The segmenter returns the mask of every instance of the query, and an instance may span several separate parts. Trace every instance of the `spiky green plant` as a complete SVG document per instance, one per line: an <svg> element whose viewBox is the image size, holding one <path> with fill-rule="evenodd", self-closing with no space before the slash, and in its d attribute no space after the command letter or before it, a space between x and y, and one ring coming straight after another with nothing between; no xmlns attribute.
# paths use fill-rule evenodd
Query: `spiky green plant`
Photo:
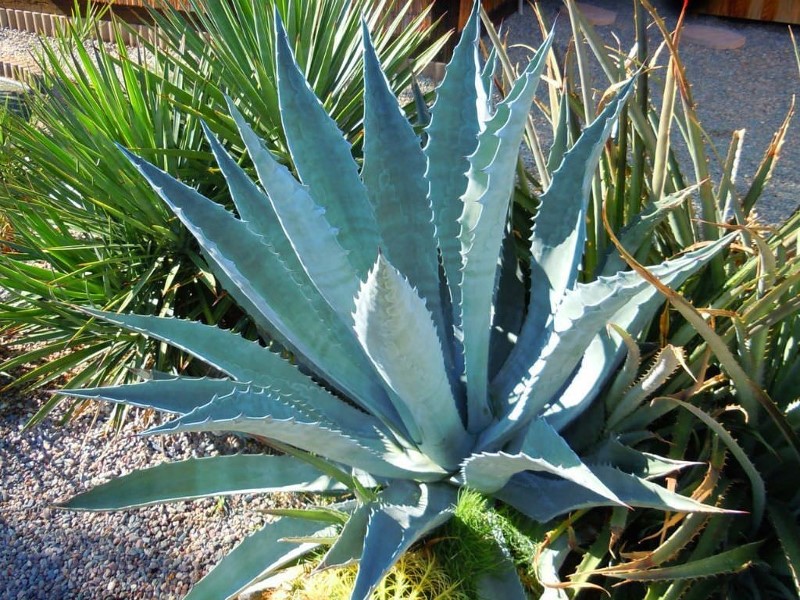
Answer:
<svg viewBox="0 0 800 600"><path fill-rule="evenodd" d="M628 338L626 360L610 384L596 390L602 400L591 404L585 417L561 432L574 448L598 461L612 456L624 461L624 448L609 438L610 432L644 452L669 452L669 458L710 463L708 472L696 469L682 475L681 483L725 507L749 513L733 521L725 517L693 515L688 519L663 521L653 515L616 511L609 521L593 510L570 519L568 527L552 529L549 556L554 563L571 565L551 578L573 584L576 598L586 581L606 585L620 578L640 583L614 589L619 598L705 598L710 596L795 598L800 592L796 489L784 475L800 466L800 428L796 413L798 366L794 350L797 344L800 211L776 227L766 227L757 219L758 201L780 156L795 105L787 98L788 115L764 153L763 160L745 188L740 184L737 159L743 143L743 131L734 132L727 152L714 149L697 115L678 45L681 23L671 32L647 0L634 0L638 36L634 49L608 47L571 0L567 4L576 47L560 64L554 56L548 67L549 101L540 105L556 132L554 149L568 147L574 137L560 125L568 122L574 130L598 113L613 90L639 72L631 102L622 111L618 135L606 145L591 190L589 217L590 243L583 258L582 277L590 278L622 260L609 252L612 234L628 236L624 247L639 260L653 262L735 229L742 231L742 244L704 265L682 289L683 296L707 310L697 313L678 295L637 343ZM548 179L555 151L547 158L529 127L525 140L537 160L536 178L527 174L517 192L519 205L534 209L540 181ZM666 52L648 56L648 23L663 36ZM688 164L673 152L677 136L683 137ZM514 74L510 59L496 46L505 73ZM607 85L610 89L594 98L586 91ZM630 560L620 560L619 551L636 548ZM526 221L520 217L515 223L522 230ZM605 202L607 223L601 222ZM718 169L708 166L717 157Z"/></svg>
<svg viewBox="0 0 800 600"><path fill-rule="evenodd" d="M227 378L157 378L135 385L63 391L74 396L122 402L177 414L177 418L148 431L153 434L181 431L237 431L266 438L288 453L283 456L232 456L190 460L137 472L80 495L62 505L72 509L111 510L200 496L276 490L355 494L355 499L316 511L291 511L248 538L192 589L191 598L224 598L335 537L318 568L360 562L351 598L366 598L401 554L451 517L459 489L467 487L506 504L533 521L545 522L569 511L595 506L646 507L679 512L720 511L640 478L646 471L673 472L688 464L628 450L641 461L626 473L607 461L586 464L558 433L587 408L584 399L611 377L625 354L625 338L606 329L609 322L637 337L663 303L658 289L636 271L613 271L588 284L576 281L586 238L585 220L589 188L598 159L633 85L629 81L564 154L541 201L530 239L530 264L518 264L508 229L517 157L527 117L553 38L548 36L502 103L491 105L477 50L479 19L477 2L432 106L424 149L392 94L364 26L364 163L360 175L347 143L303 77L277 16L275 38L277 85L282 124L299 180L273 158L231 101L229 107L263 187L251 181L206 127L207 137L236 205L237 216L128 151L126 156L197 239L216 276L273 344L269 349L220 328L178 319L88 311L92 316L178 347L226 374ZM661 285L678 286L732 241L730 236L650 268L648 276ZM491 576L493 597L526 597L502 537L498 536L499 567ZM598 344L605 350L600 359L581 360L587 350Z"/></svg>
<svg viewBox="0 0 800 600"><path fill-rule="evenodd" d="M202 87L213 101L206 106L199 106L187 95L176 92L175 103L213 123L218 134L236 136L236 128L231 119L219 109L224 103L224 93L240 102L239 107L271 149L282 159L290 160L280 121L274 69L273 12L276 8L283 20L289 39L296 40L297 60L310 84L346 137L358 145L362 131L361 93L363 82L358 23L362 15L375 35L375 45L393 89L398 92L409 86L413 73L419 73L441 50L449 35L436 38L431 35L432 25L425 24L431 5L412 14L412 2L393 0L331 0L315 2L235 0L231 2L210 3L202 0L190 0L191 11L183 12L171 9L150 12L161 34L159 42L186 74L186 83ZM157 50L156 44L148 43L152 50Z"/></svg>

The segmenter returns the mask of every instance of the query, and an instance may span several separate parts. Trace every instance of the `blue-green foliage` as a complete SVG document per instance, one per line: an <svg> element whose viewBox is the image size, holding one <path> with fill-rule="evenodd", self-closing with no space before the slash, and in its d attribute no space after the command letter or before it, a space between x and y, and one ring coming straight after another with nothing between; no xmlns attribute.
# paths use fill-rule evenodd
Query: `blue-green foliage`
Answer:
<svg viewBox="0 0 800 600"><path fill-rule="evenodd" d="M209 130L205 131L238 211L238 217L140 158L125 154L198 240L215 274L268 338L294 358L291 364L280 354L211 326L169 319L93 312L94 316L162 340L201 359L227 375L219 379L172 378L113 388L68 390L71 395L152 407L178 416L149 432L234 431L260 435L292 448L292 456L187 461L130 475L74 498L64 506L77 509L109 510L183 498L260 491L356 492L357 501L340 506L346 522L322 561L325 566L361 563L352 598L365 599L404 550L450 517L460 487L466 486L504 501L532 519L548 520L570 510L600 505L642 506L674 511L715 510L612 466L661 464L656 457L609 445L594 464L577 455L558 432L584 410L624 359L626 343L649 323L662 301L656 290L634 271L611 272L590 283L578 283L590 181L603 147L633 86L629 81L561 159L533 226L528 307L520 303L521 283L498 294L498 282L518 270L517 260L505 248L519 144L553 36L547 38L504 100L492 105L478 56L479 17L476 4L430 112L424 147L393 98L365 29L364 165L360 173L346 142L302 76L280 23L276 32L278 86L282 119L297 178L267 151L231 102L230 108L261 184L252 182ZM314 546L307 537L331 534L332 524L285 517L249 538L191 591L190 598L226 598ZM650 269L664 282L677 287L731 240L725 239ZM501 322L516 344L498 359L493 332ZM627 330L626 336L609 333L609 322ZM303 544L279 543L278 539L303 537Z"/></svg>

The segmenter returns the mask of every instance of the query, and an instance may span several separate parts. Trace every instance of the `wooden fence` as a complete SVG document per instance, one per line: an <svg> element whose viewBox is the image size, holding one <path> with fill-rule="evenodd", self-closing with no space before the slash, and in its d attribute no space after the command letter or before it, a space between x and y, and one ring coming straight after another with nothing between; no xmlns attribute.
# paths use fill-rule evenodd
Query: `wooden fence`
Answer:
<svg viewBox="0 0 800 600"><path fill-rule="evenodd" d="M158 7L165 2L170 5L181 10L188 10L192 3L188 0L98 0L98 1L114 5L136 7ZM219 0L211 0L215 2Z"/></svg>
<svg viewBox="0 0 800 600"><path fill-rule="evenodd" d="M472 6L472 0L412 0L411 7L407 15L408 22L417 15L427 6L433 3L431 14L434 19L441 17L446 26L461 29L466 21ZM98 1L121 6L139 7L156 6L165 2L181 10L188 10L191 6L190 0L98 0ZM485 9L490 13L496 12L508 6L517 6L517 0L482 0ZM405 0L397 0L391 12L398 13Z"/></svg>
<svg viewBox="0 0 800 600"><path fill-rule="evenodd" d="M740 18L791 23L800 23L800 0L706 0L699 3L698 8L703 12L716 15Z"/></svg>

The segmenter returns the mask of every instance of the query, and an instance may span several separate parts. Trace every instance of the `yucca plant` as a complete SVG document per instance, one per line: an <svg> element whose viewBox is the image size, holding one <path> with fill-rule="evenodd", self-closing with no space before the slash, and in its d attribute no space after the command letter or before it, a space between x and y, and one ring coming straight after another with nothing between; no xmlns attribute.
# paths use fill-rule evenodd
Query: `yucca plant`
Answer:
<svg viewBox="0 0 800 600"><path fill-rule="evenodd" d="M546 522L569 511L595 506L646 507L679 512L720 512L641 478L649 473L667 474L690 464L626 450L639 461L583 461L558 433L588 408L584 400L613 375L625 352L625 338L641 334L663 302L659 290L637 271L615 271L586 284L576 281L585 242L588 192L597 161L634 84L627 83L565 153L541 201L530 241L530 263L519 264L508 229L517 158L527 116L553 39L548 36L502 103L492 105L478 53L479 19L477 3L437 92L424 147L397 104L364 26L364 163L360 173L346 141L305 80L277 15L275 40L278 99L284 134L300 181L278 163L230 100L230 110L262 185L253 183L207 127L205 133L236 204L236 215L129 151L122 151L197 239L216 276L271 342L269 349L220 328L178 319L87 310L92 316L180 348L225 374L224 378L157 377L138 384L62 392L77 397L123 402L179 415L148 433L184 431L235 431L264 438L287 454L215 457L165 465L132 474L75 497L61 506L84 510L113 510L199 496L275 490L345 494L336 504L308 511L289 511L247 539L191 590L190 598L224 598L323 544L330 545L317 568L360 562L351 598L367 598L400 554L451 518L461 488L476 490L533 521ZM660 285L678 286L732 242L730 236L649 268L646 275ZM492 597L526 597L502 536L498 535ZM606 350L602 360L583 360L585 352L598 343ZM606 329L611 322L625 335Z"/></svg>
<svg viewBox="0 0 800 600"><path fill-rule="evenodd" d="M0 285L13 295L0 308L0 330L29 345L0 368L17 374L13 386L45 386L68 374L72 386L110 384L131 381L139 368L202 373L202 369L164 344L118 333L104 324L89 320L75 307L88 306L194 319L235 328L253 339L258 333L210 272L193 239L113 146L121 143L224 204L231 203L221 175L208 166L212 158L201 131L198 116L232 140L236 129L224 106L224 93L236 98L243 112L260 115L254 128L283 159L289 159L279 129L274 78L265 60L274 6L291 24L291 36L304 50L298 61L306 73L315 74L317 93L330 98L340 123L353 142L361 135L353 106L360 106L358 48L361 14L374 24L379 55L387 62L394 90L405 88L413 70L420 70L442 45L423 24L424 12L401 30L402 14L391 18L388 8L397 4L370 0L309 0L298 14L298 3L239 0L206 4L192 24L175 12L162 22L161 40L166 49L150 44L151 55L126 47L119 31L114 50L83 37L95 26L96 13L75 19L59 37L46 43L39 59L43 73L30 121L8 118L2 125L10 177L4 178L0 206L16 236L3 242L15 251L0 258ZM38 422L63 398L55 395L31 421Z"/></svg>
<svg viewBox="0 0 800 600"><path fill-rule="evenodd" d="M5 159L5 153L6 137L3 131L3 124L7 117L7 113L5 109L0 109L0 157L4 157L0 161L0 183L4 182L7 176L6 171L9 167L9 161ZM3 212L0 212L0 239L7 239L11 237L11 233L10 226Z"/></svg>
<svg viewBox="0 0 800 600"><path fill-rule="evenodd" d="M214 101L210 106L198 106L189 95L176 92L174 102L190 112L199 114L221 134L235 138L235 125L220 108L224 105L224 93L237 100L244 115L250 119L254 128L281 159L290 160L280 121L274 67L273 16L275 8L281 16L289 38L296 46L297 60L310 84L344 134L358 149L362 131L362 109L363 69L360 52L359 19L364 17L375 36L375 46L393 90L398 92L409 87L413 73L419 73L442 49L450 35L435 38L430 34L436 23L426 25L431 5L412 14L413 3L394 0L335 0L309 2L236 0L232 2L214 3L190 0L188 12L180 12L169 7L151 13L159 31L159 42L186 74L185 82L205 88ZM157 44L145 42L153 51Z"/></svg>

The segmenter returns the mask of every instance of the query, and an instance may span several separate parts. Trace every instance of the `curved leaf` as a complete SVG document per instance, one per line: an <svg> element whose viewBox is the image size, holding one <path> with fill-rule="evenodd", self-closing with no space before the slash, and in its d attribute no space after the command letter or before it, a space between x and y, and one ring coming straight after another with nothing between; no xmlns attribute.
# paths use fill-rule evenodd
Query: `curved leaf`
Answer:
<svg viewBox="0 0 800 600"><path fill-rule="evenodd" d="M294 58L281 20L276 10L276 66L278 94L281 119L294 164L301 179L308 187L314 201L325 209L328 221L337 231L342 247L351 253L351 262L359 279L365 276L381 243L373 211L358 173L357 166L351 154L349 145L305 79Z"/></svg>
<svg viewBox="0 0 800 600"><path fill-rule="evenodd" d="M631 581L670 581L705 578L728 573L735 573L750 567L754 561L758 559L758 550L763 542L756 542L747 544L707 557L671 566L650 569L624 570L624 562L619 573L609 570L604 570L603 575Z"/></svg>
<svg viewBox="0 0 800 600"><path fill-rule="evenodd" d="M778 536L796 591L800 596L800 526L788 506L778 502L773 501L768 504L767 511L768 516Z"/></svg>
<svg viewBox="0 0 800 600"><path fill-rule="evenodd" d="M269 200L263 191L259 188L220 142L205 122L201 121L203 131L219 168L225 178L231 198L241 219L249 224L255 233L269 240L281 256L288 261L292 254L290 246L285 238L277 216L271 208ZM242 119L241 115L235 107L230 99L226 98L232 117Z"/></svg>
<svg viewBox="0 0 800 600"><path fill-rule="evenodd" d="M687 200L692 193L696 191L698 186L690 186L654 202L650 203L638 214L633 219L619 234L620 241L632 254L637 255L642 246L647 246L646 242L652 238L652 233L658 225ZM601 275L611 275L616 272L625 269L627 265L614 248L609 248L608 253L598 271Z"/></svg>
<svg viewBox="0 0 800 600"><path fill-rule="evenodd" d="M744 470L751 484L752 489L753 507L752 511L753 519L753 530L758 527L763 517L766 504L766 489L764 480L747 454L728 431L715 419L699 408L689 403L669 397L657 398L658 402L669 403L683 408L691 413L700 420L713 431L728 448Z"/></svg>
<svg viewBox="0 0 800 600"><path fill-rule="evenodd" d="M597 491L599 496L605 497L613 503L619 503L613 493L606 488L585 466L565 467L541 458L535 458L523 453L511 454L501 452L499 453L483 453L472 456L464 462L462 474L466 485L483 493L492 494L506 485L513 476L523 472L541 472L563 478L583 487Z"/></svg>
<svg viewBox="0 0 800 600"><path fill-rule="evenodd" d="M345 353L336 337L318 334L308 323L328 323L295 283L294 275L265 239L258 235L244 222L236 218L222 207L143 160L121 149L197 239L226 288L243 306L263 329L270 332L281 344L290 349L341 389L346 390L366 408L389 423L397 421L385 396L372 378L367 362L358 360L360 355Z"/></svg>
<svg viewBox="0 0 800 600"><path fill-rule="evenodd" d="M658 352L647 372L619 398L609 400L614 403L613 409L607 419L606 430L613 430L620 421L635 411L638 406L657 391L681 365L685 365L685 355L682 348L677 348L671 345L667 345Z"/></svg>
<svg viewBox="0 0 800 600"><path fill-rule="evenodd" d="M459 235L463 265L461 285L461 309L467 393L467 425L471 432L481 431L491 420L492 416L489 404L488 387L489 356L493 302L496 289L496 276L515 179L517 160L527 118L546 60L553 37L552 31L530 61L529 65L479 134L477 150L470 158L467 189L462 197L464 207L459 222L461 228Z"/></svg>
<svg viewBox="0 0 800 600"><path fill-rule="evenodd" d="M513 455L506 453L483 453L472 456L463 463L462 474L467 485L485 493L492 493L504 487L514 475L525 471L544 472L577 484L614 503L624 504L581 460L558 433L543 419L537 419L529 427L519 453Z"/></svg>
<svg viewBox="0 0 800 600"><path fill-rule="evenodd" d="M299 406L303 407L331 423L343 423L351 434L374 438L376 431L383 431L382 424L370 415L359 410L336 397L309 380L306 384L261 386L221 379L179 377L169 380L156 380L133 384L102 388L61 391L76 397L101 399L106 401L119 402L184 415L209 404L216 398L228 396L235 393L245 395L262 392L291 401L299 401Z"/></svg>
<svg viewBox="0 0 800 600"><path fill-rule="evenodd" d="M422 300L404 277L380 255L356 299L355 324L356 335L381 376L396 396L396 408L409 430L419 432L418 442L421 449L435 461L450 470L456 468L471 442L464 429L449 382L440 344L431 316Z"/></svg>
<svg viewBox="0 0 800 600"><path fill-rule="evenodd" d="M307 318L313 315L315 319L320 319L309 306L309 302L294 283L292 274L285 263L266 239L254 232L247 223L238 219L224 208L146 161L120 147L123 153L140 172L199 242L216 274L226 285L226 289L246 309L261 328L273 334L285 345L292 348L303 356L314 356L313 352L303 342L303 331L298 331L299 316L305 313Z"/></svg>
<svg viewBox="0 0 800 600"><path fill-rule="evenodd" d="M136 315L124 315L87 309L82 309L91 315L158 339L187 352L231 376L239 382L273 390L282 395L301 399L336 422L346 423L354 431L372 432L377 428L386 429L369 415L353 408L318 385L281 356L234 333L201 323L161 317ZM63 391L77 397L97 398L146 406L169 412L186 413L210 401L212 395L223 395L236 389L242 390L242 386L220 383L224 380L178 378L175 383L158 383L154 381L129 386ZM159 398L157 394L168 391L168 395ZM192 400L193 394L206 400Z"/></svg>
<svg viewBox="0 0 800 600"><path fill-rule="evenodd" d="M330 568L337 568L356 563L362 555L370 513L370 504L362 504L354 511L344 526L336 541L315 568L315 572Z"/></svg>
<svg viewBox="0 0 800 600"><path fill-rule="evenodd" d="M319 544L311 542L297 544L286 540L297 539L308 539L314 537L326 538L335 532L335 528L328 526L322 528L318 522L304 520L283 518L266 525L260 530L246 538L192 588L184 600L231 599L254 580L265 576L287 565L316 548Z"/></svg>
<svg viewBox="0 0 800 600"><path fill-rule="evenodd" d="M294 366L277 354L262 346L258 342L250 341L231 331L198 322L150 315L121 314L85 308L81 308L83 312L126 329L147 335L181 350L195 357L235 379L242 382L251 382L257 385L269 385L276 379L282 381L294 381L306 379Z"/></svg>
<svg viewBox="0 0 800 600"><path fill-rule="evenodd" d="M589 284L579 284L565 294L547 327L547 341L522 379L516 381L506 379L509 373L498 375L497 394L500 398L506 398L510 409L507 418L487 430L482 437L482 447L487 447L492 439L502 441L508 439L509 434L519 430L546 406L556 400L555 396L567 382L580 362L585 350L610 321L624 327L633 323L642 327L646 322L645 317L663 301L657 288L647 279L633 271L622 271L609 278L601 277ZM733 233L700 249L649 268L650 276L662 286L679 284L709 261L733 240ZM589 389L584 395L591 398L598 390ZM620 339L617 353L621 359L622 343ZM610 369L607 362L601 374Z"/></svg>
<svg viewBox="0 0 800 600"><path fill-rule="evenodd" d="M514 477L504 488L495 493L495 497L509 504L527 516L540 522L547 522L556 517L574 510L599 506L614 506L614 503L572 482L561 479L554 479L531 473L526 473ZM692 499L669 491L662 487L639 478L605 466L590 467L593 473L625 504L633 507L654 508L661 511L722 513L727 511L698 502Z"/></svg>
<svg viewBox="0 0 800 600"><path fill-rule="evenodd" d="M689 467L702 465L702 462L686 461L667 458L650 453L640 451L625 445L616 439L608 439L596 450L584 458L585 463L589 465L610 465L628 473L650 480L672 474Z"/></svg>
<svg viewBox="0 0 800 600"><path fill-rule="evenodd" d="M535 564L537 575L545 590L538 600L569 600L569 597L563 586L559 571L572 549L566 536L562 535L543 547Z"/></svg>
<svg viewBox="0 0 800 600"><path fill-rule="evenodd" d="M573 287L577 278L579 264L583 254L586 231L585 219L589 200L589 189L603 147L622 108L633 88L635 80L631 79L620 91L615 98L582 133L578 140L566 153L541 200L534 224L531 239L531 291L528 317L521 332L516 346L499 377L509 380L518 380L521 376L528 358L538 352L545 340L543 334L549 318L555 311L565 292Z"/></svg>
<svg viewBox="0 0 800 600"><path fill-rule="evenodd" d="M339 246L336 235L306 190L287 170L274 159L263 143L245 121L231 100L227 97L228 107L254 164L261 183L268 195L264 194L227 152L203 122L203 128L221 171L225 177L233 200L241 219L249 223L255 232L268 239L294 276L294 280L320 314L325 314L318 291L340 318L338 327L330 323L330 336L346 341L353 296L359 282L345 252Z"/></svg>
<svg viewBox="0 0 800 600"><path fill-rule="evenodd" d="M348 323L359 280L346 252L339 243L337 236L339 232L328 222L324 210L315 203L306 187L300 184L285 167L277 163L229 101L229 106L255 166L262 185L268 195L263 198L269 206L261 208L261 213L271 213L277 216L278 228L270 227L269 234L276 237L304 271L317 290L343 322ZM248 215L240 213L243 220L248 220ZM224 169L224 163L220 161L220 167ZM250 218L264 219L254 215Z"/></svg>
<svg viewBox="0 0 800 600"><path fill-rule="evenodd" d="M265 389L251 389L243 391L237 390L227 396L215 398L212 402L168 423L149 429L148 435L188 431L237 431L273 439L324 457L329 460L362 469L378 477L440 478L443 471L423 455L394 445L376 430L370 434L358 423L337 423L313 407L299 399L293 399Z"/></svg>
<svg viewBox="0 0 800 600"><path fill-rule="evenodd" d="M426 131L428 140L424 150L428 163L426 175L443 266L449 288L452 307L461 306L460 284L462 263L458 221L463 209L461 198L467 186L466 172L469 168L469 158L475 150L482 122L488 115L488 98L480 78L480 63L478 47L480 36L479 5L475 3L445 72L444 78L436 90L436 100L431 109L431 119ZM456 329L460 329L460 322L455 322Z"/></svg>
<svg viewBox="0 0 800 600"><path fill-rule="evenodd" d="M63 389L59 393L75 397L108 401L183 415L210 402L213 397L226 395L237 389L247 389L249 384L226 379L173 377L168 379L155 379L132 384L97 388Z"/></svg>
<svg viewBox="0 0 800 600"><path fill-rule="evenodd" d="M61 508L76 510L107 511L213 496L250 493L291 492L317 492L346 491L345 486L336 482L309 464L290 456L254 455L237 455L190 459L178 462L166 463L150 468L136 471L93 488L57 505Z"/></svg>
<svg viewBox="0 0 800 600"><path fill-rule="evenodd" d="M370 516L357 576L351 595L351 600L366 600L383 577L405 550L431 530L441 525L452 517L457 494L456 489L445 484L419 484L408 481L396 481L384 490L379 499L370 509Z"/></svg>
<svg viewBox="0 0 800 600"><path fill-rule="evenodd" d="M381 251L396 268L405 275L425 301L448 354L452 354L451 331L446 328L440 292L438 253L431 203L428 197L428 183L425 178L426 162L418 137L398 103L381 68L365 23L363 27L365 89L364 98L364 163L361 176L374 209L383 242Z"/></svg>
<svg viewBox="0 0 800 600"><path fill-rule="evenodd" d="M622 354L622 347L605 328L600 330L584 352L583 358L556 399L542 413L556 430L562 431L588 408L603 389L606 381L613 373L618 372ZM602 431L603 423L597 423L597 428Z"/></svg>

